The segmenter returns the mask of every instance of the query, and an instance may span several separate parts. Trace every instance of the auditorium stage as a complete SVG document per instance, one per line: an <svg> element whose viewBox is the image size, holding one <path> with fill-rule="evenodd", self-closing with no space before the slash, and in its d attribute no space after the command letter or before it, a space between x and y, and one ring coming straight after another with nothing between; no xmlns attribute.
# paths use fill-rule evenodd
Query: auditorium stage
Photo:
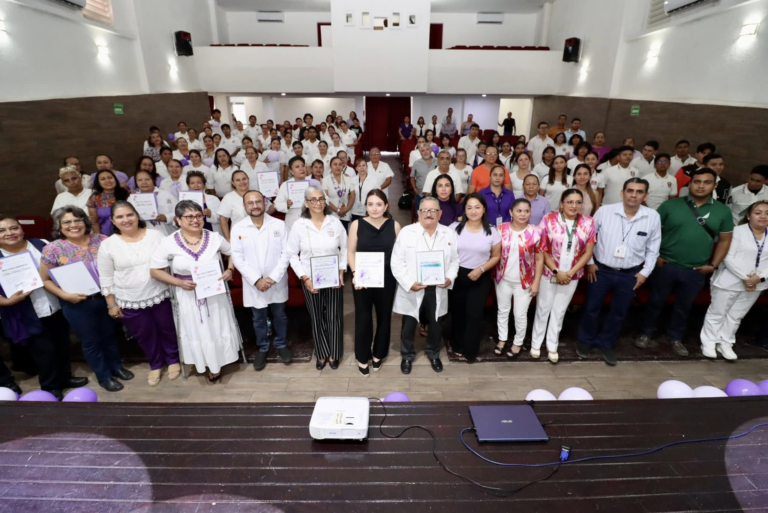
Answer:
<svg viewBox="0 0 768 513"><path fill-rule="evenodd" d="M475 489L438 467L431 453L432 439L424 432L414 430L395 440L380 435L381 405L373 404L369 439L363 443L323 443L312 441L307 430L313 404L78 404L0 403L0 512L246 512L316 512L499 512L513 505L534 512L619 511L623 513L675 511L735 511L768 508L768 427L736 440L674 447L645 457L562 466L549 480L528 487L511 498L497 498ZM765 398L727 399L605 401L538 403L534 407L552 440L546 444L485 444L479 450L495 460L525 463L555 461L566 438L572 446L571 459L642 450L677 440L732 435L768 419L768 402ZM514 469L491 466L472 455L459 442L460 430L471 425L466 403L389 403L385 432L392 434L417 423L435 431L439 458L452 469L484 484L513 489L550 473L548 469ZM479 448L473 433L465 436L473 448Z"/></svg>

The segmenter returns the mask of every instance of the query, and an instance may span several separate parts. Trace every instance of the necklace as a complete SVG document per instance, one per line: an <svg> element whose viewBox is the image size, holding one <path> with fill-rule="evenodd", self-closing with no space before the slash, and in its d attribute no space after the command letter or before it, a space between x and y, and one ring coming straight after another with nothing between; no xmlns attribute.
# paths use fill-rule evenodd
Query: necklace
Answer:
<svg viewBox="0 0 768 513"><path fill-rule="evenodd" d="M188 246L194 246L198 244L199 244L202 239L202 234L201 236L198 240L193 243L186 239L186 238L183 233L184 232L180 232L183 240Z"/></svg>

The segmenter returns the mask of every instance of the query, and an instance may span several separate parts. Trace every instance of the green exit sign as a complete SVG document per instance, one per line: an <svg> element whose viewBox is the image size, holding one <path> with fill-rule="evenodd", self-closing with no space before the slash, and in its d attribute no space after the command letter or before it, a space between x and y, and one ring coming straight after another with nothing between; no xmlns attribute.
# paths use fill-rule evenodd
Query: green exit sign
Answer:
<svg viewBox="0 0 768 513"><path fill-rule="evenodd" d="M124 114L123 104L120 104L117 103L113 104L115 114L120 114L120 115Z"/></svg>
<svg viewBox="0 0 768 513"><path fill-rule="evenodd" d="M640 114L640 106L638 105L634 105L632 106L631 107L631 116L639 116Z"/></svg>

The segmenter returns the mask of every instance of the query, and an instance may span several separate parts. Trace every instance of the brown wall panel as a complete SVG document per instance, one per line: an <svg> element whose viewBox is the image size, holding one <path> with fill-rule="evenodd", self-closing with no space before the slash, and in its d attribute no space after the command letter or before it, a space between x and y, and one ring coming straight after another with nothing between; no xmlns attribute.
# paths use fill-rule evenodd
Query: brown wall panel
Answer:
<svg viewBox="0 0 768 513"><path fill-rule="evenodd" d="M198 129L210 116L207 92L190 93L78 98L23 102L0 103L0 168L3 178L0 194L0 213L14 215L48 215L56 194L54 187L63 158L70 156L79 157L85 173L93 173L96 153L107 153L113 157L115 169L123 171L132 176L136 159L142 154L142 147L150 125L157 125L165 135L175 132L177 123L182 120ZM114 114L114 103L123 104L124 114Z"/></svg>
<svg viewBox="0 0 768 513"><path fill-rule="evenodd" d="M768 109L682 103L557 96L545 96L534 99L532 126L532 134L540 119L556 124L557 116L564 113L571 117L582 117L582 126L590 139L596 130L606 131L607 143L612 146L620 145L624 137L633 136L638 150L646 140L658 139L662 150L674 154L674 144L681 139L689 139L694 147L703 142L713 142L725 159L726 165L723 176L727 178L735 185L746 181L750 169L757 164L768 164L768 145L765 141L768 130ZM640 116L630 116L632 105L640 105Z"/></svg>

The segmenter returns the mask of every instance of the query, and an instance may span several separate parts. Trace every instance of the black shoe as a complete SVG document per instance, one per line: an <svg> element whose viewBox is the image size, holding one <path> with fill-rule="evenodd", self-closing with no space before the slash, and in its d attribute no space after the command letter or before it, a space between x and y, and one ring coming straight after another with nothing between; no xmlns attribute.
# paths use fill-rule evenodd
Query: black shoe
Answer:
<svg viewBox="0 0 768 513"><path fill-rule="evenodd" d="M361 375L366 378L370 376L370 367L367 367L363 368L359 366L358 365L358 370Z"/></svg>
<svg viewBox="0 0 768 513"><path fill-rule="evenodd" d="M283 347L281 348L277 348L277 351L282 362L285 364L291 363L293 358L292 352L287 347Z"/></svg>
<svg viewBox="0 0 768 513"><path fill-rule="evenodd" d="M62 390L55 389L53 390L47 390L50 394L54 395L58 401L62 401L62 400L64 396Z"/></svg>
<svg viewBox="0 0 768 513"><path fill-rule="evenodd" d="M411 373L412 367L412 363L410 360L406 360L402 359L400 367L401 367L401 372L406 375Z"/></svg>
<svg viewBox="0 0 768 513"><path fill-rule="evenodd" d="M108 392L116 392L120 391L124 389L124 385L114 379L110 379L98 384Z"/></svg>
<svg viewBox="0 0 768 513"><path fill-rule="evenodd" d="M88 377L70 377L65 383L63 388L69 389L80 388L86 386L89 382Z"/></svg>
<svg viewBox="0 0 768 513"><path fill-rule="evenodd" d="M121 380L126 381L132 380L135 376L132 372L122 367L112 372L113 376Z"/></svg>
<svg viewBox="0 0 768 513"><path fill-rule="evenodd" d="M15 381L13 381L9 383L2 386L3 388L7 388L11 390L20 396L23 394L22 390Z"/></svg>
<svg viewBox="0 0 768 513"><path fill-rule="evenodd" d="M383 359L378 361L373 360L371 365L374 371L379 371L383 363Z"/></svg>
<svg viewBox="0 0 768 513"><path fill-rule="evenodd" d="M601 352L604 360L610 366L615 366L617 363L616 357L613 349L609 348L601 348Z"/></svg>
<svg viewBox="0 0 768 513"><path fill-rule="evenodd" d="M323 360L317 359L316 362L316 369L319 370L323 370L325 367L327 363L327 360Z"/></svg>
<svg viewBox="0 0 768 513"><path fill-rule="evenodd" d="M341 360L337 360L333 361L330 361L329 364L330 368L334 370L338 369L340 361Z"/></svg>
<svg viewBox="0 0 768 513"><path fill-rule="evenodd" d="M442 361L438 358L434 359L430 359L430 363L432 368L435 372L442 372L443 368Z"/></svg>
<svg viewBox="0 0 768 513"><path fill-rule="evenodd" d="M256 355L254 361L253 366L256 371L259 371L265 368L266 365L267 353L263 351L259 351Z"/></svg>
<svg viewBox="0 0 768 513"><path fill-rule="evenodd" d="M587 359L589 356L590 351L591 347L589 345L579 342L577 348L577 356L581 359Z"/></svg>

